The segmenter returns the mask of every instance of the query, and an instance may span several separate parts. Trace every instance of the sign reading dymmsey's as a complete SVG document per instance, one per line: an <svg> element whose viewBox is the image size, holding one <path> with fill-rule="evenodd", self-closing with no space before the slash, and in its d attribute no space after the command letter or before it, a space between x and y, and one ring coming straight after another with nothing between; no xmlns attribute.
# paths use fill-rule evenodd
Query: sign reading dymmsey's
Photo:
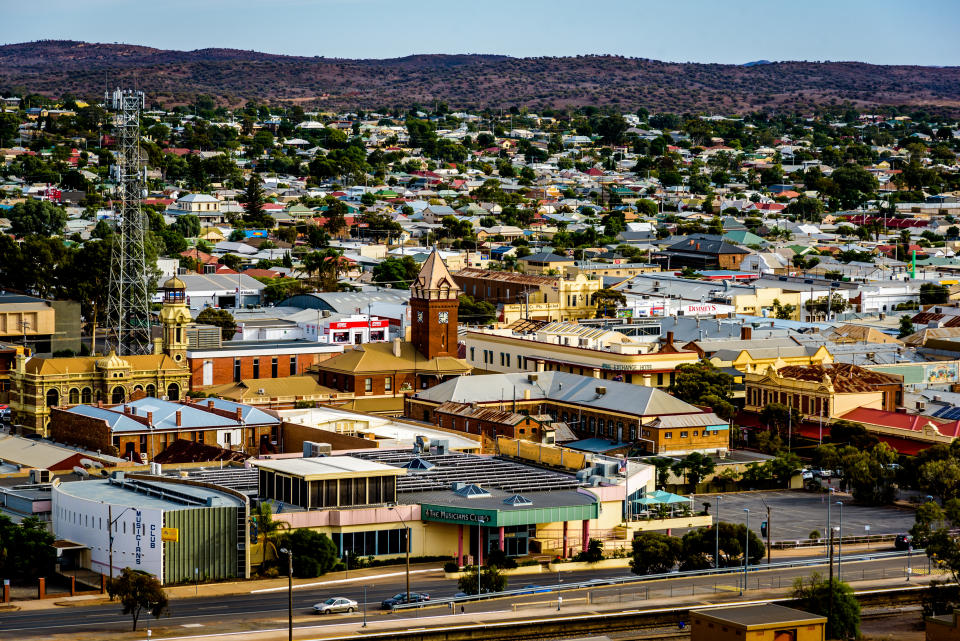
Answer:
<svg viewBox="0 0 960 641"><path fill-rule="evenodd" d="M492 524L496 518L497 510L474 510L422 505L421 510L421 520L462 524Z"/></svg>

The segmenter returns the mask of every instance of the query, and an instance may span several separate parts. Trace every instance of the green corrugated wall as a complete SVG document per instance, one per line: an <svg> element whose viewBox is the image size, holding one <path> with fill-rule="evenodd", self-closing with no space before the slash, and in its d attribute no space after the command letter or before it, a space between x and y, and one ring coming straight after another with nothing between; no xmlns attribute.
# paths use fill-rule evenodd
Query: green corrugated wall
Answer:
<svg viewBox="0 0 960 641"><path fill-rule="evenodd" d="M168 511L164 513L164 527L179 529L179 542L164 542L164 580L166 584L194 581L194 568L199 568L199 580L233 578L237 576L237 552L238 535L237 531L238 507L207 507L205 508Z"/></svg>

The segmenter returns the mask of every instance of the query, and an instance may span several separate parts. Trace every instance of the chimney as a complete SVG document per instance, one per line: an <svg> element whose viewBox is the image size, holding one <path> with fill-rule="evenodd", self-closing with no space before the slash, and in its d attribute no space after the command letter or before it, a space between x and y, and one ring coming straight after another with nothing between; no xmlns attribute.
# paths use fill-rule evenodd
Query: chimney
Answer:
<svg viewBox="0 0 960 641"><path fill-rule="evenodd" d="M741 326L741 331L740 336L741 340L752 340L752 327L745 325Z"/></svg>
<svg viewBox="0 0 960 641"><path fill-rule="evenodd" d="M215 406L215 402L212 400L208 400L207 405L208 409L212 410Z"/></svg>
<svg viewBox="0 0 960 641"><path fill-rule="evenodd" d="M243 421L242 420L242 408L238 407L237 409L236 407L236 420L239 422Z"/></svg>
<svg viewBox="0 0 960 641"><path fill-rule="evenodd" d="M666 334L666 337L664 345L665 347L670 346L668 347L673 347L674 343L674 332L669 330Z"/></svg>
<svg viewBox="0 0 960 641"><path fill-rule="evenodd" d="M696 250L700 251L700 244L698 241L696 244Z"/></svg>
<svg viewBox="0 0 960 641"><path fill-rule="evenodd" d="M182 426L182 414L181 410L177 410L175 414L176 420L176 426L178 427Z"/></svg>
<svg viewBox="0 0 960 641"><path fill-rule="evenodd" d="M394 356L397 358L401 358L401 340L399 337L395 337L393 341L392 351Z"/></svg>
<svg viewBox="0 0 960 641"><path fill-rule="evenodd" d="M148 425L153 425L153 412L148 410L147 415L147 421Z"/></svg>

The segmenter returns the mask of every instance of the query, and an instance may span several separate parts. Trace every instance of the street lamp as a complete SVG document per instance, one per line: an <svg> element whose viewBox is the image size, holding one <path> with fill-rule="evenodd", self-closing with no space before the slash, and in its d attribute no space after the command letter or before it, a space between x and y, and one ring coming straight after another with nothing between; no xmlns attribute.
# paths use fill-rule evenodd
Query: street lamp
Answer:
<svg viewBox="0 0 960 641"><path fill-rule="evenodd" d="M388 510L395 511L397 515L404 527L406 534L405 550L406 558L406 602L410 604L410 533L410 529L405 522L405 521L397 508L396 503L392 505L388 505Z"/></svg>
<svg viewBox="0 0 960 641"><path fill-rule="evenodd" d="M747 588L748 573L749 553L749 536L750 532L749 519L750 512L749 508L743 508L746 515L745 547L744 560L744 577L743 590L741 591L741 595Z"/></svg>
<svg viewBox="0 0 960 641"><path fill-rule="evenodd" d="M292 550L285 548L280 548L280 552L288 556L288 641L293 641L293 610L292 587L293 570L292 561Z"/></svg>
<svg viewBox="0 0 960 641"><path fill-rule="evenodd" d="M842 526L843 522L842 518L843 510L843 501L837 501L840 511L839 514L838 545L837 568L837 575L838 581L841 580L842 547Z"/></svg>
<svg viewBox="0 0 960 641"><path fill-rule="evenodd" d="M832 552L832 541L829 535L831 528L832 521L831 518L831 509L832 497L834 492L834 488L830 487L832 488L828 488L829 494L827 502L827 521L825 531L825 536L829 543L830 549L828 552L828 554Z"/></svg>
<svg viewBox="0 0 960 641"><path fill-rule="evenodd" d="M717 494L716 499L715 529L715 553L714 557L715 565L715 569L719 569L719 534L720 512L720 503L722 496Z"/></svg>

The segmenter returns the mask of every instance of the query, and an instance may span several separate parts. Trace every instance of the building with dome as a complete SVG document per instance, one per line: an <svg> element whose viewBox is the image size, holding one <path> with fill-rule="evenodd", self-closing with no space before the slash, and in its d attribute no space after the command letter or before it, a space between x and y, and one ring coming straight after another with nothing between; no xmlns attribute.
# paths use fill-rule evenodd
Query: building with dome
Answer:
<svg viewBox="0 0 960 641"><path fill-rule="evenodd" d="M51 358L30 358L19 354L10 375L10 403L13 414L13 423L28 431L47 436L51 409L58 406L109 404L119 404L140 396L163 398L175 401L186 395L189 390L190 373L186 356L187 344L186 327L192 322L185 298L185 284L174 276L162 286L163 304L160 313L162 336L155 340L153 354L120 356L113 352L103 356Z"/></svg>

